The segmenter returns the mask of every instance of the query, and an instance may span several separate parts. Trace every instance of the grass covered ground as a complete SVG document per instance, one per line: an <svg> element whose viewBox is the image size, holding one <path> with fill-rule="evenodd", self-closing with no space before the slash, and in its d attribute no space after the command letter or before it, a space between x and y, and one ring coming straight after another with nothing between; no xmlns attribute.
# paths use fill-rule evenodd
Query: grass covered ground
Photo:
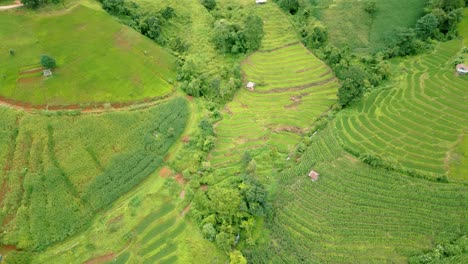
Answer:
<svg viewBox="0 0 468 264"><path fill-rule="evenodd" d="M364 50L372 50L384 46L387 38L394 30L400 27L413 27L418 19L422 14L425 1L421 0L404 1L398 0L377 0L377 12L372 16L364 11L365 1L351 0L353 1L341 1L319 0L317 6L320 19L328 29L330 42L340 47L347 45L353 49Z"/></svg>
<svg viewBox="0 0 468 264"><path fill-rule="evenodd" d="M2 108L0 118L1 129L0 172L2 200L1 227L5 234L2 238L2 244L15 246L20 249L41 250L52 244L65 239L88 227L95 214L109 207L114 201L137 185L156 170L163 162L171 145L177 140L183 130L188 117L188 109L185 99L177 98L147 110L115 112L111 113L78 115L45 114L30 114Z"/></svg>
<svg viewBox="0 0 468 264"><path fill-rule="evenodd" d="M14 100L39 105L89 104L95 102L125 102L168 95L172 90L172 82L175 78L175 61L173 57L152 42L135 31L121 24L104 12L80 4L68 10L35 13L27 11L19 11L1 12L0 17L0 96ZM41 76L39 59L44 53L55 58L58 66L53 72L53 77L47 79ZM14 57L9 54L9 49L14 50Z"/></svg>
<svg viewBox="0 0 468 264"><path fill-rule="evenodd" d="M344 151L333 131L333 125L312 137L310 146L306 150L299 163L295 163L280 176L278 185L282 186L275 199L275 216L267 225L271 243L259 246L255 249L244 249L252 263L333 263L407 263L408 257L433 247L439 243L458 237L468 231L465 225L468 198L466 186L461 184L445 184L435 183L380 169L376 169L364 164ZM318 182L312 182L307 175L312 168L320 173Z"/></svg>
<svg viewBox="0 0 468 264"><path fill-rule="evenodd" d="M281 10L276 5L268 4L263 6L258 6L255 11L265 22L264 28L265 34L260 51L251 55L242 64L242 69L245 74L245 82L252 81L258 83L254 91L248 91L245 87L240 90L231 103L227 104L223 112L223 119L217 125L215 129L218 137L215 147L210 156L210 161L220 179L229 176L237 175L242 169L241 160L245 152L249 152L257 163L257 171L265 174L272 173L277 170L276 163L285 159L294 148L310 124L336 101L336 91L338 84L330 69L299 43L295 35L294 30ZM263 180L271 179L270 175Z"/></svg>
<svg viewBox="0 0 468 264"><path fill-rule="evenodd" d="M468 85L468 79L456 75L452 62L462 47L460 40L440 44L433 53L403 61L397 69L401 76L396 84L384 90L378 90L371 93L362 102L351 109L343 111L342 115L336 119L335 127L344 147L355 153L367 153L391 159L397 166L412 171L416 171L433 178L445 175L450 165L453 151L457 143L460 144L468 121L466 101L466 89Z"/></svg>

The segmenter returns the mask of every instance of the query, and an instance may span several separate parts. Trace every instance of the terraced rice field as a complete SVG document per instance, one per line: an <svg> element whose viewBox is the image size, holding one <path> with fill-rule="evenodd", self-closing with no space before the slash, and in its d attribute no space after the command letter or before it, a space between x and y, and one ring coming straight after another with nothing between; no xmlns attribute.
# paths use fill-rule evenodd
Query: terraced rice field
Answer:
<svg viewBox="0 0 468 264"><path fill-rule="evenodd" d="M459 184L442 184L414 178L401 174L373 168L364 164L348 154L342 149L331 127L312 137L312 142L299 163L283 173L280 182L282 189L276 200L276 215L268 225L272 243L254 250L245 252L252 263L302 263L306 260L310 263L406 263L407 257L417 252L433 247L433 243L455 237L468 231L464 224L466 217L468 196L467 187ZM313 182L306 176L311 169L318 171L320 175L318 182Z"/></svg>
<svg viewBox="0 0 468 264"><path fill-rule="evenodd" d="M466 78L456 76L451 61L461 47L459 40L440 44L434 54L425 55L411 60L407 60L399 66L402 72L402 78L399 83L390 89L384 91L380 90L370 94L361 104L338 117L335 127L344 147L359 153L372 153L393 158L406 170L415 171L434 177L446 174L448 167L450 153L467 129L468 115L467 95L468 82Z"/></svg>
<svg viewBox="0 0 468 264"><path fill-rule="evenodd" d="M186 227L185 222L181 219L177 218L178 213L173 204L165 204L156 211L149 214L133 231L134 239L129 248L123 251L111 263L177 263L178 258L177 254L178 244L176 240L184 231Z"/></svg>
<svg viewBox="0 0 468 264"><path fill-rule="evenodd" d="M338 83L329 68L299 43L290 24L286 23L288 19L272 19L284 16L275 5L257 6L257 12L265 22L265 34L260 51L253 54L244 61L242 68L245 74L245 81L252 81L258 83L254 91L249 91L244 88L237 95L231 103L226 106L223 119L216 127L218 138L215 148L211 155L211 164L222 174L234 174L238 172L238 163L244 152L249 151L259 164L258 169L265 172L270 172L272 168L270 155L277 153L287 156L299 141L305 129L311 125L315 118L328 109L336 100L336 94Z"/></svg>

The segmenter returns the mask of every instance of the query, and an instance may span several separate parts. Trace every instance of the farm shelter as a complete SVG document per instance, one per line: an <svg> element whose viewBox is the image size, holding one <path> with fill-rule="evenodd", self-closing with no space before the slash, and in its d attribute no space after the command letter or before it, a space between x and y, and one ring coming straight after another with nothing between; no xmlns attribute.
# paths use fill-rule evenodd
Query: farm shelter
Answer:
<svg viewBox="0 0 468 264"><path fill-rule="evenodd" d="M256 84L253 82L248 82L246 86L248 90L253 91L255 88Z"/></svg>
<svg viewBox="0 0 468 264"><path fill-rule="evenodd" d="M459 64L456 66L456 70L458 74L462 74L463 75L468 73L468 66L463 64Z"/></svg>
<svg viewBox="0 0 468 264"><path fill-rule="evenodd" d="M313 170L312 169L308 175L311 179L311 180L315 182L316 181L318 180L319 174L319 173Z"/></svg>
<svg viewBox="0 0 468 264"><path fill-rule="evenodd" d="M47 77L52 76L52 72L51 69L44 69L43 72L43 76Z"/></svg>

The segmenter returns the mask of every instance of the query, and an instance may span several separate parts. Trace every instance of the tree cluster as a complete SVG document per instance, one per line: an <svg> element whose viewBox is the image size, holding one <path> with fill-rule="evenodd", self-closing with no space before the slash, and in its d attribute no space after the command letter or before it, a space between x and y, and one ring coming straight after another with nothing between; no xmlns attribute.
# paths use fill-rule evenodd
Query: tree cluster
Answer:
<svg viewBox="0 0 468 264"><path fill-rule="evenodd" d="M149 12L140 8L138 4L132 1L120 0L101 0L103 9L107 11L107 12L120 18L122 22L132 27L144 35L161 45L166 44L166 40L162 34L162 29L169 20L176 16L175 10L171 6L166 7L158 12Z"/></svg>
<svg viewBox="0 0 468 264"><path fill-rule="evenodd" d="M431 0L427 2L425 9L425 15L418 19L414 27L415 28L401 28L396 30L393 35L388 41L388 46L383 52L389 57L414 55L430 48L430 39L442 41L452 39L457 36L457 26L462 18L462 8L467 4L462 0Z"/></svg>
<svg viewBox="0 0 468 264"><path fill-rule="evenodd" d="M443 263L454 263L458 261L454 257L460 256L458 257L466 256L468 253L468 236L462 236L456 239L437 244L432 250L421 253L421 254L410 257L408 262L411 264L420 264ZM460 260L463 258L459 258Z"/></svg>
<svg viewBox="0 0 468 264"><path fill-rule="evenodd" d="M211 77L206 74L199 71L204 67L199 67L200 63L194 59L183 60L183 57L179 62L177 79L181 84L181 89L189 95L197 97L203 97L215 101L224 101L230 98L241 85L242 79L240 67L237 65L230 68L223 66L220 71L221 71L220 76Z"/></svg>
<svg viewBox="0 0 468 264"><path fill-rule="evenodd" d="M33 9L35 9L48 4L57 4L62 3L65 1L63 0L22 0L21 2L27 7Z"/></svg>
<svg viewBox="0 0 468 264"><path fill-rule="evenodd" d="M242 27L225 19L221 19L215 22L213 37L213 42L216 48L222 52L234 54L250 52L257 50L260 46L264 34L263 27L263 22L261 18L255 15L249 15L245 22L244 27Z"/></svg>

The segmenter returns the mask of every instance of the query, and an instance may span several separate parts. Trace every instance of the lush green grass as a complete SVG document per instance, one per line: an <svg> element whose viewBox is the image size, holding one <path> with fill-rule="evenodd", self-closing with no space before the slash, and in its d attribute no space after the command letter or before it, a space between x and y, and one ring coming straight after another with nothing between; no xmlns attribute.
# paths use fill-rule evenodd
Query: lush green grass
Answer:
<svg viewBox="0 0 468 264"><path fill-rule="evenodd" d="M12 244L25 249L43 249L50 244L63 240L88 225L90 220L96 212L106 208L113 202L156 170L166 155L169 148L179 136L184 128L188 113L186 101L180 97L146 110L106 113L97 115L89 114L78 116L59 115L60 112L50 116L46 114L28 114L2 108L0 145L5 147L0 152L0 178L3 183L3 194L1 219L4 223L2 229L6 234L2 239L2 244Z"/></svg>
<svg viewBox="0 0 468 264"><path fill-rule="evenodd" d="M327 27L330 37L330 42L341 47L347 45L355 49L373 49L378 48L385 44L386 38L394 30L400 27L413 27L418 19L422 14L425 1L421 0L404 1L398 0L376 0L378 10L373 17L364 11L364 7L365 1L351 0L353 1L338 1L320 0L318 7L320 19Z"/></svg>
<svg viewBox="0 0 468 264"><path fill-rule="evenodd" d="M0 69L0 95L14 100L37 104L59 105L74 104L87 104L95 102L124 102L168 95L172 89L171 80L175 79L174 58L161 48L135 31L123 25L102 11L92 9L79 4L73 8L59 12L44 13L20 12L1 12L0 17L0 59L2 63ZM54 71L53 77L46 79L38 72L29 73L26 71L40 67L39 60L44 53L56 58L58 67ZM9 55L10 48L16 52L14 56Z"/></svg>
<svg viewBox="0 0 468 264"><path fill-rule="evenodd" d="M0 6L2 6L11 5L15 3L15 0L0 0Z"/></svg>
<svg viewBox="0 0 468 264"><path fill-rule="evenodd" d="M463 37L465 41L464 42L466 47L468 44L467 45L468 39L468 19L463 19L461 23L459 25L458 30L461 37ZM468 7L463 9L463 15L465 18L468 17Z"/></svg>
<svg viewBox="0 0 468 264"><path fill-rule="evenodd" d="M341 148L332 126L312 137L312 142L299 162L283 173L279 181L281 188L275 200L275 216L267 226L272 243L259 247L255 250L245 250L252 263L323 263L405 263L408 257L420 251L431 248L435 244L446 239L454 238L468 231L465 225L468 198L466 185L434 183L381 169L371 168L348 154ZM320 175L318 182L311 182L307 175L311 169L318 171Z"/></svg>
<svg viewBox="0 0 468 264"><path fill-rule="evenodd" d="M244 152L250 152L256 161L258 171L271 173L276 163L286 159L305 131L319 115L325 111L335 102L338 83L328 67L300 44L294 34L294 29L276 5L268 4L263 6L258 6L255 12L265 20L265 37L263 41L261 50L248 57L242 64L242 69L245 74L245 81L253 81L257 83L255 91L251 92L243 88L236 96L233 101L226 106L223 119L216 127L216 131L218 138L214 149L210 156L210 162L216 169L216 174L225 176L239 173L241 169L240 162Z"/></svg>
<svg viewBox="0 0 468 264"><path fill-rule="evenodd" d="M466 128L468 120L465 94L468 81L455 75L451 63L454 57L461 47L459 40L440 44L434 53L407 60L401 63L398 69L402 73L401 78L394 86L386 90L378 90L371 93L358 105L346 111L336 119L335 127L344 147L356 153L372 153L387 158L392 158L405 169L418 171L434 177L446 174L450 161L450 153Z"/></svg>

